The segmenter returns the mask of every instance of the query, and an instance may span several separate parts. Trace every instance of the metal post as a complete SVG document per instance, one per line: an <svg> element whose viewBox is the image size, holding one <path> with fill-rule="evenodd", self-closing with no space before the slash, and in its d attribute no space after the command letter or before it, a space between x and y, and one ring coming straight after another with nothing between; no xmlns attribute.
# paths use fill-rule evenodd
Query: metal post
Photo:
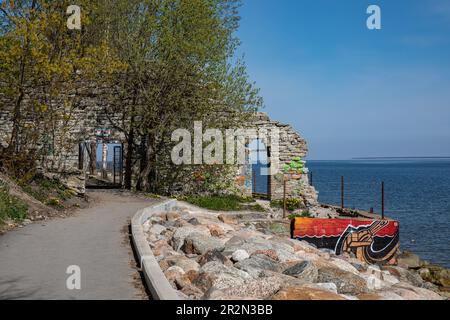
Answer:
<svg viewBox="0 0 450 320"><path fill-rule="evenodd" d="M344 176L341 176L341 209L344 209Z"/></svg>
<svg viewBox="0 0 450 320"><path fill-rule="evenodd" d="M385 217L385 194L384 181L382 181L381 188L381 204L382 218L384 221Z"/></svg>
<svg viewBox="0 0 450 320"><path fill-rule="evenodd" d="M286 181L287 181L285 177L283 180L283 218L286 218Z"/></svg>
<svg viewBox="0 0 450 320"><path fill-rule="evenodd" d="M256 172L254 171L252 172L253 176L253 193L256 193Z"/></svg>

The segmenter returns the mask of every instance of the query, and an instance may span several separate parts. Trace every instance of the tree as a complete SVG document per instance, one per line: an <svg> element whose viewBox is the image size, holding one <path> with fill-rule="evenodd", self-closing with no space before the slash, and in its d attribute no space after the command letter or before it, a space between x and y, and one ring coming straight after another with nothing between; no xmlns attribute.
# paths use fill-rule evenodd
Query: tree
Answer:
<svg viewBox="0 0 450 320"><path fill-rule="evenodd" d="M0 36L0 91L4 98L0 107L6 109L10 108L12 129L8 145L2 153L3 164L14 174L20 176L33 169L38 159L50 155L59 156L72 144L67 135L74 123L73 115L74 105L70 94L81 82L111 74L120 66L105 42L93 42L88 33L68 30L66 23L66 10L70 1L33 0L31 1L1 1L0 6L2 17ZM86 27L93 21L88 18L96 8L95 1L82 0L78 2L83 8L85 16L83 22Z"/></svg>
<svg viewBox="0 0 450 320"><path fill-rule="evenodd" d="M129 105L110 109L112 113L123 112L122 123L114 125L125 133L128 142L127 163L131 163L134 152L141 165L137 180L137 189L168 193L176 180L186 168L175 166L170 162L171 132L177 128L193 126L193 121L203 121L204 125L219 128L239 125L245 112L255 110L262 103L257 90L248 82L244 63L233 60L238 41L233 35L238 25L237 9L240 3L234 0L193 0L188 2L177 0L150 0L146 1L117 1L112 8L109 2L103 2L103 8L109 14L102 14L108 19L106 28L116 36L110 39L110 45L115 48L128 67L127 71L117 88L121 94L115 96L122 100L126 94ZM127 170L126 185L131 187L131 173ZM228 117L217 117L226 113Z"/></svg>

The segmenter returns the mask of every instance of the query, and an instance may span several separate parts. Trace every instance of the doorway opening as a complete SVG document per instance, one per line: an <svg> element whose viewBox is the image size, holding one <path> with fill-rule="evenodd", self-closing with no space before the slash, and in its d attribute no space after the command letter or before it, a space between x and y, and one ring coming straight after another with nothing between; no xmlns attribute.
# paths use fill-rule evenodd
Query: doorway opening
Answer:
<svg viewBox="0 0 450 320"><path fill-rule="evenodd" d="M252 141L249 145L250 155L250 162L252 166L252 193L254 197L265 198L270 198L271 183L270 168L270 148L265 145L262 140L258 139Z"/></svg>
<svg viewBox="0 0 450 320"><path fill-rule="evenodd" d="M96 141L86 141L80 145L80 154L84 154L79 158L83 158L83 161L80 160L80 167L83 163L83 168L79 168L85 170L86 177L86 188L97 189L112 188L110 189L122 188L123 182L123 173L124 169L123 162L123 145L120 141L108 140L98 140Z"/></svg>

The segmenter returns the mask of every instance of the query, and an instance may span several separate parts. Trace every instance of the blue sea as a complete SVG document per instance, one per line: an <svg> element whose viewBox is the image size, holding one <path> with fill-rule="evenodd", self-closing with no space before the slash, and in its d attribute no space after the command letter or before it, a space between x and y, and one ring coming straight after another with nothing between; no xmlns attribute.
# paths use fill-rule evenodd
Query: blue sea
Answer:
<svg viewBox="0 0 450 320"><path fill-rule="evenodd" d="M401 250L409 250L417 254L423 259L450 268L450 159L406 159L402 160L362 160L340 161L307 161L307 166L312 173L313 184L318 191L320 202L335 205L341 205L341 176L345 176L345 207L369 210L372 206L376 212L381 212L381 181L385 181L385 215L400 222L400 232Z"/></svg>

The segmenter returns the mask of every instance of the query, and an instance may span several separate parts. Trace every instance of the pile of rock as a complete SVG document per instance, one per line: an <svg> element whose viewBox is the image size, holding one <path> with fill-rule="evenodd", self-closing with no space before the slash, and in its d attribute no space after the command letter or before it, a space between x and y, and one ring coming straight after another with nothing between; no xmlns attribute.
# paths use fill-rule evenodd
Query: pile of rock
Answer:
<svg viewBox="0 0 450 320"><path fill-rule="evenodd" d="M437 286L426 282L414 272L402 267L383 267L368 265L349 255L335 256L330 250L320 250L305 242L289 239L270 228L272 221L264 224L262 214L240 213L232 213L222 214L189 207L179 208L175 211L162 213L151 217L144 225L150 246L164 273L171 284L183 299L212 299L216 300L245 299L309 300L390 299L444 299ZM262 230L261 226L270 226Z"/></svg>

